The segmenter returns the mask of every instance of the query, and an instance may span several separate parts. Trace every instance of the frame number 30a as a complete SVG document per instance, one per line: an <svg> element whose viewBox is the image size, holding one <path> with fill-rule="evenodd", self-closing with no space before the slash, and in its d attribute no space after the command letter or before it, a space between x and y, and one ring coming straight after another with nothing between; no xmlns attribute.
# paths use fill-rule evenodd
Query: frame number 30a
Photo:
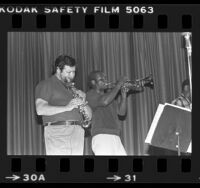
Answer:
<svg viewBox="0 0 200 188"><path fill-rule="evenodd" d="M27 182L28 181L36 182L37 181L45 181L45 178L43 174L38 175L36 174L24 174L23 177L23 181Z"/></svg>

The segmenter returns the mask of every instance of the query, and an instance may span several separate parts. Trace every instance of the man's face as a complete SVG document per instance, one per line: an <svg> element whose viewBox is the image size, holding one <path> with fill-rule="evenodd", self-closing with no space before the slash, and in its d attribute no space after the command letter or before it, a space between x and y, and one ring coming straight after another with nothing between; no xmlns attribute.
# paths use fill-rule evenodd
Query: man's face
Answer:
<svg viewBox="0 0 200 188"><path fill-rule="evenodd" d="M96 84L97 88L101 89L102 90L106 89L108 87L106 86L107 80L106 75L103 73L98 73L96 76Z"/></svg>
<svg viewBox="0 0 200 188"><path fill-rule="evenodd" d="M65 65L63 70L61 72L59 68L59 71L60 77L62 81L67 82L72 82L75 76L76 67L74 66L72 67Z"/></svg>
<svg viewBox="0 0 200 188"><path fill-rule="evenodd" d="M185 85L184 89L184 93L185 97L189 98L190 99L191 98L190 91L190 86L189 85Z"/></svg>

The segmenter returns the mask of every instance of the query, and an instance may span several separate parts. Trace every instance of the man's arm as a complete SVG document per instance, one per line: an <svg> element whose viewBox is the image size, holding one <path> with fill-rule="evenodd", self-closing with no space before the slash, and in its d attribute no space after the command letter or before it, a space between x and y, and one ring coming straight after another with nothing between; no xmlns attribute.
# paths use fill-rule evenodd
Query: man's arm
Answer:
<svg viewBox="0 0 200 188"><path fill-rule="evenodd" d="M119 91L121 86L118 85L115 87L110 91L99 97L99 100L96 102L98 102L98 106L106 106L110 104L114 99Z"/></svg>
<svg viewBox="0 0 200 188"><path fill-rule="evenodd" d="M118 114L121 116L125 116L127 111L127 99L124 99L122 98L120 103L119 106Z"/></svg>
<svg viewBox="0 0 200 188"><path fill-rule="evenodd" d="M127 95L128 89L126 88L122 89L121 90L121 98L120 103L118 109L118 115L123 116L125 116L127 111Z"/></svg>
<svg viewBox="0 0 200 188"><path fill-rule="evenodd" d="M76 98L71 100L68 105L62 106L53 106L48 104L48 102L40 98L37 98L35 103L36 105L36 110L38 115L44 115L48 116L53 115L67 111L70 111L74 109L74 108L78 108L78 106L84 104L83 100Z"/></svg>
<svg viewBox="0 0 200 188"><path fill-rule="evenodd" d="M114 99L118 93L124 83L127 79L126 77L121 77L120 79L114 88L110 91L106 93L100 97L98 102L99 104L99 106L106 106L110 104Z"/></svg>
<svg viewBox="0 0 200 188"><path fill-rule="evenodd" d="M178 99L175 104L176 105L182 107L183 107L183 102L179 99Z"/></svg>
<svg viewBox="0 0 200 188"><path fill-rule="evenodd" d="M179 98L174 100L171 102L171 104L176 105L182 107L183 105L181 104L183 104L181 100Z"/></svg>

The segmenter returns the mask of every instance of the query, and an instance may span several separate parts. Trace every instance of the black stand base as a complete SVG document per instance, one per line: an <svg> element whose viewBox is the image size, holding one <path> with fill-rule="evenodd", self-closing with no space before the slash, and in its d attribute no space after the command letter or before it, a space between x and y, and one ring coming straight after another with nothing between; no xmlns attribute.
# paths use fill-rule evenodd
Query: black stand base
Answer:
<svg viewBox="0 0 200 188"><path fill-rule="evenodd" d="M148 153L150 156L178 156L178 152L176 151L166 149L153 146L149 146ZM188 156L191 154L187 153L182 153L182 151L180 155L183 156Z"/></svg>

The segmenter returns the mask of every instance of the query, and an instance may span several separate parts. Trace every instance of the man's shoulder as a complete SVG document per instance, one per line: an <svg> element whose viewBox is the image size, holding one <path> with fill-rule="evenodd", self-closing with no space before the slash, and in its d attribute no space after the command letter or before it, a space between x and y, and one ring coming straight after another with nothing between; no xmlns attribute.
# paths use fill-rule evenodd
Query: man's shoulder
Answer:
<svg viewBox="0 0 200 188"><path fill-rule="evenodd" d="M37 85L38 86L40 86L52 84L53 80L55 79L54 76L52 76L50 77L40 81Z"/></svg>
<svg viewBox="0 0 200 188"><path fill-rule="evenodd" d="M94 90L92 89L88 91L87 90L86 96L87 100L91 101L91 100L93 101L96 100L94 101L98 100L100 95Z"/></svg>
<svg viewBox="0 0 200 188"><path fill-rule="evenodd" d="M96 90L91 89L87 91L86 94L89 95L96 95L98 93L94 91Z"/></svg>

